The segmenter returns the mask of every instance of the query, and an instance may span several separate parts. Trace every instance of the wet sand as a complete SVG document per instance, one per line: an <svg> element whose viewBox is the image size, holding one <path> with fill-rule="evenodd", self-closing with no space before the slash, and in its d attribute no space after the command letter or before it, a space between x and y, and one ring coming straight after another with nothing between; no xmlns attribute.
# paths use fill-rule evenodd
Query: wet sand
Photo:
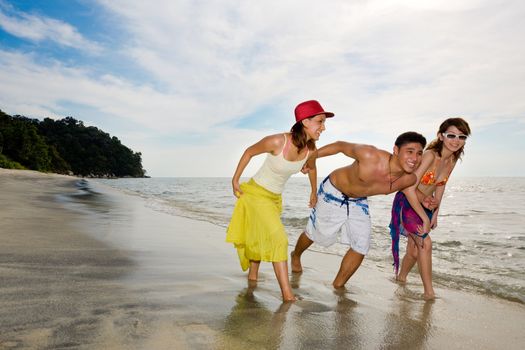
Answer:
<svg viewBox="0 0 525 350"><path fill-rule="evenodd" d="M76 184L79 178L0 169L0 349L349 349L401 348L406 349L521 349L525 344L525 305L496 298L446 289L436 289L439 299L427 303L420 298L421 286L416 276L404 287L392 281L391 274L380 271L366 261L351 280L346 290L335 292L330 283L338 268L341 257L309 252L303 255L303 275L291 275L294 291L303 299L293 304L281 304L279 288L270 263L262 264L260 279L256 286L249 285L238 264L235 249L225 242L224 227L157 212L147 207L142 199L117 192L90 181L96 192L82 191Z"/></svg>

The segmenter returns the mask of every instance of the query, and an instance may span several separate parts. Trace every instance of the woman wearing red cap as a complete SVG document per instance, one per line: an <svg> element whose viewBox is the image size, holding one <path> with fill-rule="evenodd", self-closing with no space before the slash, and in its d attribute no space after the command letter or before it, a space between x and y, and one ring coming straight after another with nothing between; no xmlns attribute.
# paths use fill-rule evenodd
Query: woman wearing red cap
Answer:
<svg viewBox="0 0 525 350"><path fill-rule="evenodd" d="M325 111L316 100L301 102L295 109L295 123L289 132L267 136L245 150L239 162L232 180L233 193L238 199L227 232L226 241L235 244L243 271L249 269L248 280L257 281L259 266L261 261L272 262L277 279L279 283L284 301L296 301L289 282L287 262L288 239L280 218L282 210L282 192L285 184L291 175L300 171L305 163L308 163L309 172L308 174L311 186L310 206L316 205L317 175L315 163L317 149L315 143L325 129L325 119L335 115ZM267 152L267 158L256 174L249 181L239 185L239 179L252 157Z"/></svg>

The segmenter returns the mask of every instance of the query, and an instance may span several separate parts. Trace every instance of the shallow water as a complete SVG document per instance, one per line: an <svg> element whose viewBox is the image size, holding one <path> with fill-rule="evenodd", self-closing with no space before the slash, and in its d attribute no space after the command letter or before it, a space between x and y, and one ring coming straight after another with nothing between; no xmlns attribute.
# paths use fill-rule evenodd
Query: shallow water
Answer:
<svg viewBox="0 0 525 350"><path fill-rule="evenodd" d="M434 280L437 285L494 295L507 299L525 303L525 197L525 178L452 178L448 183L439 216L438 227L432 233L434 245L433 262ZM151 208L167 213L211 222L226 228L235 202L229 178L150 178L138 179L95 180L113 187L143 197ZM373 197L369 199L373 224L372 247L365 261L381 270L391 270L390 238L388 228L393 195ZM306 177L290 178L283 194L283 212L282 219L289 236L290 245L293 245L305 226L310 210L307 206L309 195L309 184ZM336 244L328 248L323 248L313 245L311 249L332 254L344 255L347 246ZM418 281L418 275L413 272L410 278ZM405 245L402 241L400 246L403 251Z"/></svg>

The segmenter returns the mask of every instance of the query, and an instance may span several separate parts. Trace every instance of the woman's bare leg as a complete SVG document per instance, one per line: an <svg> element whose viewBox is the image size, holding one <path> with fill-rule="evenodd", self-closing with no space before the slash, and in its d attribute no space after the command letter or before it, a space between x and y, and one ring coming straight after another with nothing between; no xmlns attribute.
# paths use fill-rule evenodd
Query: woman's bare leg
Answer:
<svg viewBox="0 0 525 350"><path fill-rule="evenodd" d="M417 245L418 252L418 256L417 261L419 270L423 284L424 288L424 298L428 300L430 299L434 299L435 295L432 284L432 241L429 235L423 240L423 246Z"/></svg>
<svg viewBox="0 0 525 350"><path fill-rule="evenodd" d="M407 241L407 245L405 254L402 260L400 270L398 276L396 276L396 280L402 282L406 282L409 273L417 261L418 253L418 249L414 240L409 238Z"/></svg>
<svg viewBox="0 0 525 350"><path fill-rule="evenodd" d="M283 301L287 302L288 301L296 301L296 298L291 288L290 281L289 283L288 268L287 261L283 261L279 262L273 262L273 267L282 293Z"/></svg>
<svg viewBox="0 0 525 350"><path fill-rule="evenodd" d="M248 276L248 280L255 281L257 281L258 277L258 272L260 265L260 261L256 261L250 260L250 264Z"/></svg>

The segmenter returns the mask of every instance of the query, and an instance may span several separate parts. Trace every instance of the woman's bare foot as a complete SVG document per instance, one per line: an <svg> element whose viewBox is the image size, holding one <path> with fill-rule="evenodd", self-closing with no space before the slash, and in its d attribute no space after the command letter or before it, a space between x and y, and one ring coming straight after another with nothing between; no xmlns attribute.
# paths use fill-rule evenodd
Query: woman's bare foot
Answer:
<svg viewBox="0 0 525 350"><path fill-rule="evenodd" d="M283 294L283 302L294 302L298 300L298 299L294 294L290 294L286 295Z"/></svg>
<svg viewBox="0 0 525 350"><path fill-rule="evenodd" d="M248 279L248 289L251 290L255 289L257 286L257 282L256 280L252 280Z"/></svg>
<svg viewBox="0 0 525 350"><path fill-rule="evenodd" d="M276 311L275 314L280 314L288 312L288 311L292 305L292 303L290 302L283 302Z"/></svg>
<svg viewBox="0 0 525 350"><path fill-rule="evenodd" d="M395 279L397 280L395 281L402 283L406 283L406 276L404 277L399 276L401 275L397 275Z"/></svg>
<svg viewBox="0 0 525 350"><path fill-rule="evenodd" d="M426 293L424 294L423 295L423 299L427 301L435 300L436 298L434 293Z"/></svg>
<svg viewBox="0 0 525 350"><path fill-rule="evenodd" d="M291 255L291 268L292 272L296 273L300 273L303 271L302 268L301 262L299 257L295 256L295 251L292 251L290 255Z"/></svg>
<svg viewBox="0 0 525 350"><path fill-rule="evenodd" d="M257 281L258 277L258 273L260 264L260 261L250 261L250 264L248 274L248 280L251 281Z"/></svg>

